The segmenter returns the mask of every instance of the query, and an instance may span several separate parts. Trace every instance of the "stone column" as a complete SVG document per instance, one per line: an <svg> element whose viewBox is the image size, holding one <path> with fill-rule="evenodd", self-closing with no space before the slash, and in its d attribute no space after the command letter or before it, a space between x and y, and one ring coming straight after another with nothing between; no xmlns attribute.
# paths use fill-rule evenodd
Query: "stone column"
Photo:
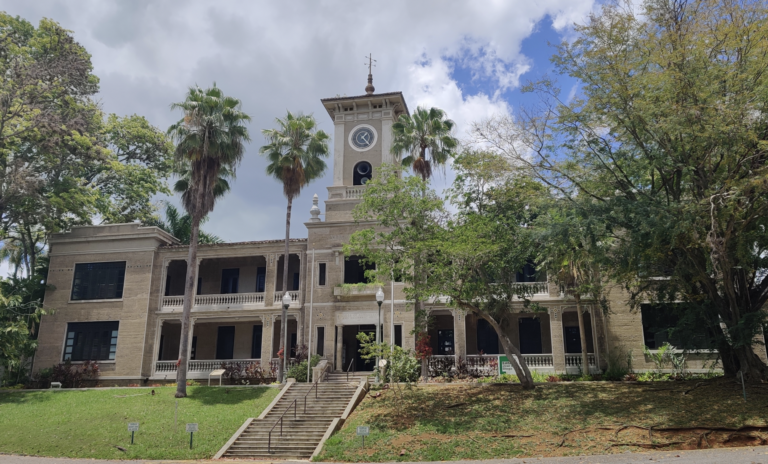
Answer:
<svg viewBox="0 0 768 464"><path fill-rule="evenodd" d="M267 307L273 306L275 290L278 258L281 255L271 254L266 257L266 266L265 289L265 300L264 305Z"/></svg>
<svg viewBox="0 0 768 464"><path fill-rule="evenodd" d="M189 339L187 357L187 373L188 379L190 371L189 367L191 359L191 354L194 337L194 329L196 321L196 318L190 318L189 331Z"/></svg>
<svg viewBox="0 0 768 464"><path fill-rule="evenodd" d="M155 336L155 342L153 346L154 352L152 356L153 362L150 371L152 376L154 377L157 363L160 359L159 358L159 346L162 335L162 330L164 322L164 319L159 319L157 325Z"/></svg>
<svg viewBox="0 0 768 464"><path fill-rule="evenodd" d="M343 325L336 325L336 339L335 362L334 370L339 371L343 370L342 363L342 358L343 336Z"/></svg>
<svg viewBox="0 0 768 464"><path fill-rule="evenodd" d="M262 336L261 365L264 370L269 368L272 355L273 335L274 319L272 315L266 315L261 317L263 326L262 331Z"/></svg>
<svg viewBox="0 0 768 464"><path fill-rule="evenodd" d="M452 309L454 325L454 342L456 361L458 362L459 357L466 359L466 326L465 315L461 310Z"/></svg>
<svg viewBox="0 0 768 464"><path fill-rule="evenodd" d="M555 372L562 373L566 371L563 328L562 319L562 309L560 308L549 309L550 319L550 325L553 363Z"/></svg>

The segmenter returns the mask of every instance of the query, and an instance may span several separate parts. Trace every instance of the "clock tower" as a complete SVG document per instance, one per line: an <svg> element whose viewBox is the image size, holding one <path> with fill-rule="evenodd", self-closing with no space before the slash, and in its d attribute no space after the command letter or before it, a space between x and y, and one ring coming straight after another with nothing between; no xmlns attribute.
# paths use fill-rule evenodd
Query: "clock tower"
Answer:
<svg viewBox="0 0 768 464"><path fill-rule="evenodd" d="M320 100L334 123L333 174L333 185L328 188L328 199L326 203L326 221L352 221L351 211L358 202L365 185L375 174L377 168L383 163L392 163L396 161L390 152L391 144L391 127L400 114L409 114L402 92L376 93L369 67L368 84L365 89L366 93L360 96L327 98Z"/></svg>

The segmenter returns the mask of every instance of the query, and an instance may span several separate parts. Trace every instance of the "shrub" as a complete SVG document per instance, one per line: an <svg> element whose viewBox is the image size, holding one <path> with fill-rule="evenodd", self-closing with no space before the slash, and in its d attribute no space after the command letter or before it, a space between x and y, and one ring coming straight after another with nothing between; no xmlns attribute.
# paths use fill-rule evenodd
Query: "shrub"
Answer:
<svg viewBox="0 0 768 464"><path fill-rule="evenodd" d="M51 382L60 382L63 388L80 388L84 387L86 381L96 381L99 377L99 367L96 362L86 361L82 364L73 364L68 360L52 367L43 369L29 378L27 386L30 388L40 388L44 389L50 387Z"/></svg>
<svg viewBox="0 0 768 464"><path fill-rule="evenodd" d="M563 380L560 376L556 375L549 375L546 380L548 382L562 382Z"/></svg>
<svg viewBox="0 0 768 464"><path fill-rule="evenodd" d="M221 367L226 371L222 376L233 384L248 385L258 385L271 383L275 378L275 374L271 368L265 369L261 367L260 363L256 362L246 365L241 365L234 363L223 362Z"/></svg>
<svg viewBox="0 0 768 464"><path fill-rule="evenodd" d="M631 351L625 352L624 347L617 347L608 355L608 367L601 377L605 380L612 381L619 381L625 378L631 371Z"/></svg>
<svg viewBox="0 0 768 464"><path fill-rule="evenodd" d="M411 350L405 350L398 346L394 346L388 359L387 372L387 376L391 382L400 383L400 382L409 383L417 382L419 378L421 366L419 361Z"/></svg>
<svg viewBox="0 0 768 464"><path fill-rule="evenodd" d="M297 382L308 382L308 377L307 373L308 369L308 364L306 359L302 361L294 364L289 367L287 374L287 378L295 378ZM319 355L313 355L311 359L311 367L315 367L319 362L321 358Z"/></svg>

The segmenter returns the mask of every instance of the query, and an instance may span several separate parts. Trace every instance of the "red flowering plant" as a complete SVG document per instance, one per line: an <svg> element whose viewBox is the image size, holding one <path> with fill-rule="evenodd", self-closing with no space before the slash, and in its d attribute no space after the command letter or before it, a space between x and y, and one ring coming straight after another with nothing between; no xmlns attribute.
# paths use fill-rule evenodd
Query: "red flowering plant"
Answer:
<svg viewBox="0 0 768 464"><path fill-rule="evenodd" d="M415 350L416 358L422 360L427 359L433 355L432 348L430 342L430 336L426 332L422 332L417 335L416 345Z"/></svg>

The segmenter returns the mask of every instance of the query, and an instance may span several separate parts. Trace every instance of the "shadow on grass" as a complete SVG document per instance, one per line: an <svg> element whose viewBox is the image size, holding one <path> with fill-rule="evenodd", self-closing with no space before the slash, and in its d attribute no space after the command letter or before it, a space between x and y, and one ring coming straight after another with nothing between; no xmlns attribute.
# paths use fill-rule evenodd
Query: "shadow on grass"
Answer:
<svg viewBox="0 0 768 464"><path fill-rule="evenodd" d="M187 392L187 399L198 402L204 405L229 405L238 404L247 401L257 400L263 397L275 389L271 387L239 387L235 388L223 386L219 387L207 387L200 386L196 387L188 387Z"/></svg>

